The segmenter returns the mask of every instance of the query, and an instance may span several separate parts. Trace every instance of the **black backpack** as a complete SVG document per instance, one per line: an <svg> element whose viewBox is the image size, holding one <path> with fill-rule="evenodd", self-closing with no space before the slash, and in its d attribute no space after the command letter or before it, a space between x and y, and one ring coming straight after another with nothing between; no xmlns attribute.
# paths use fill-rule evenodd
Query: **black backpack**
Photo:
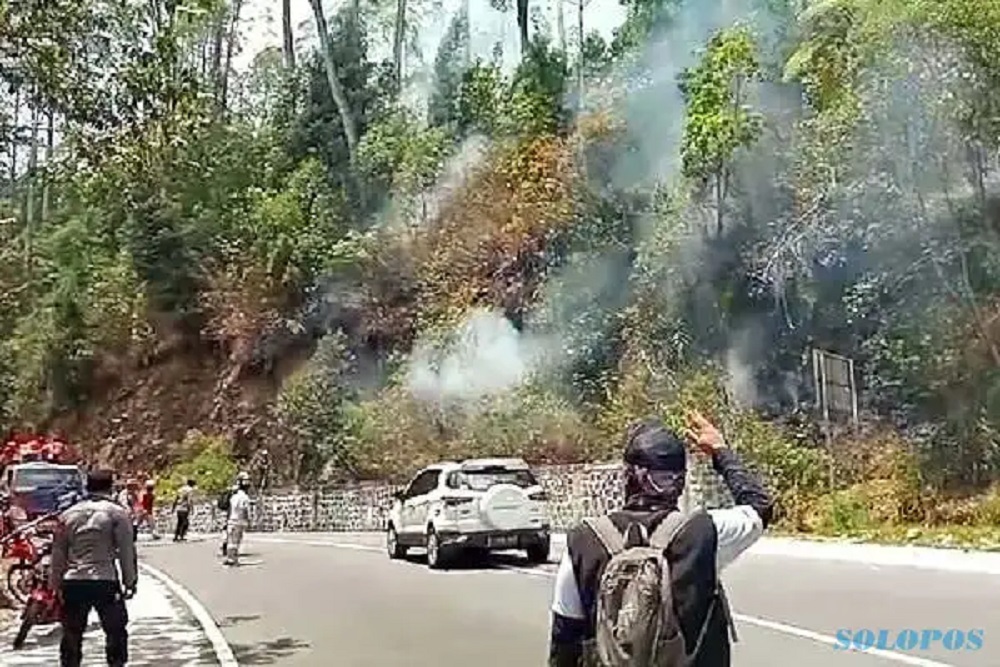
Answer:
<svg viewBox="0 0 1000 667"><path fill-rule="evenodd" d="M219 496L217 505L219 510L228 512L230 508L231 498L232 494L232 490L226 490Z"/></svg>

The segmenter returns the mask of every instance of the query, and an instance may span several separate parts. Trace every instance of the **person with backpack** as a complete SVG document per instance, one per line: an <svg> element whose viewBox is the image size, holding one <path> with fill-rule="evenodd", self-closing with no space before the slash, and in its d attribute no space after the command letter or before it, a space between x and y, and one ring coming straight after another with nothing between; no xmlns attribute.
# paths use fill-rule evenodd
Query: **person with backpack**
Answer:
<svg viewBox="0 0 1000 667"><path fill-rule="evenodd" d="M624 509L596 519L587 519L567 533L567 547L557 572L553 602L549 667L730 667L730 632L736 633L718 573L760 538L771 519L773 503L760 478L746 469L715 426L697 412L691 412L683 438L653 418L631 425L625 437L623 473L626 499ZM685 486L688 442L708 455L736 501L734 508L683 512L677 507Z"/></svg>

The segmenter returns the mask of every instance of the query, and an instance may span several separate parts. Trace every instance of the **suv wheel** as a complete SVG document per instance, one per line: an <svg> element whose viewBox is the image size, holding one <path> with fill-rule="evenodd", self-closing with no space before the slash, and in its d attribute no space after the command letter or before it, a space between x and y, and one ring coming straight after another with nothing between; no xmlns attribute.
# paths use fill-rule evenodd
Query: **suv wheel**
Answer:
<svg viewBox="0 0 1000 667"><path fill-rule="evenodd" d="M432 569L442 569L447 564L447 547L441 545L440 540L433 528L428 528L426 540L427 560L428 567Z"/></svg>
<svg viewBox="0 0 1000 667"><path fill-rule="evenodd" d="M399 544L398 535L394 527L390 524L387 530L386 540L388 556L392 559L399 559L404 558L407 552L407 548Z"/></svg>
<svg viewBox="0 0 1000 667"><path fill-rule="evenodd" d="M546 539L530 545L526 548L527 557L529 561L534 564L540 564L548 561L550 550L550 540Z"/></svg>

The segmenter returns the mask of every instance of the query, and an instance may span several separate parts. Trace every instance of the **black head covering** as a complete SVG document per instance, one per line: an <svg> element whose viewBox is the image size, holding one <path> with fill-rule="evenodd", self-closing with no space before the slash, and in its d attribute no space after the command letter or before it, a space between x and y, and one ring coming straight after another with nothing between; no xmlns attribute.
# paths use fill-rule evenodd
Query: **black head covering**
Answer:
<svg viewBox="0 0 1000 667"><path fill-rule="evenodd" d="M624 449L626 507L632 509L654 510L675 508L685 486L687 462L686 446L683 440L660 421L655 419L647 419L629 426Z"/></svg>
<svg viewBox="0 0 1000 667"><path fill-rule="evenodd" d="M687 448L683 440L659 421L654 419L648 419L632 425L627 432L624 455L623 456L625 463L653 471L685 472L687 465Z"/></svg>

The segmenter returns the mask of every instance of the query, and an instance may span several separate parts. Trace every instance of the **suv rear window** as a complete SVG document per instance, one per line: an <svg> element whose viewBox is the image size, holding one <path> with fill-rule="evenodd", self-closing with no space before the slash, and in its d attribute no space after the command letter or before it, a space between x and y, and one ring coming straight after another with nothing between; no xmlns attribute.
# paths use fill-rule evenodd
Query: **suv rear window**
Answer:
<svg viewBox="0 0 1000 667"><path fill-rule="evenodd" d="M466 470L455 473L449 480L449 486L456 488L466 487L478 491L484 491L497 484L513 484L522 488L527 488L538 484L530 470L524 469L489 468L478 470Z"/></svg>

